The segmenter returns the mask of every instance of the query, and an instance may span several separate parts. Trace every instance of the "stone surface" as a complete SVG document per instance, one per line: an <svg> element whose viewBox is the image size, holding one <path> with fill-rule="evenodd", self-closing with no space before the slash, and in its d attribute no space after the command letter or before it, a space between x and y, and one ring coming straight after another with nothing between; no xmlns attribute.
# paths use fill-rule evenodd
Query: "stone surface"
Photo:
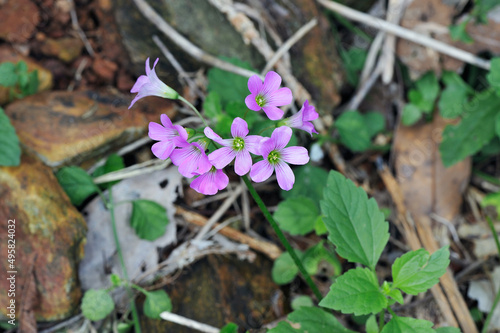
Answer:
<svg viewBox="0 0 500 333"><path fill-rule="evenodd" d="M319 17L319 25L311 31L290 50L293 61L292 70L299 80L312 94L317 106L328 111L340 101L338 92L343 81L343 71L336 53L329 23L322 14L314 0L277 1L270 3L264 0L255 2L259 6L255 8L259 15L270 21L272 25L284 41L288 38L313 17ZM191 1L155 0L148 2L168 23L180 33L206 52L215 56L235 57L248 62L256 69L262 69L265 64L263 57L251 44L246 45L241 35L236 32L224 15L206 1L200 0ZM135 7L131 2L123 0L114 0L116 18L123 38L123 42L129 53L137 76L144 71L144 62L147 57L162 57L161 53L149 37L155 34L159 36L186 70L195 70L208 65L197 63L154 27ZM177 73L165 60L159 68L158 76L178 90ZM270 45L276 49L273 41L269 41Z"/></svg>
<svg viewBox="0 0 500 333"><path fill-rule="evenodd" d="M215 327L222 327L230 321L234 322L244 329L259 328L263 325L277 319L275 311L283 313L281 294L277 285L272 282L271 275L272 262L259 255L253 263L240 260L233 256L221 256L211 255L190 266L190 270L185 270L181 276L165 288L172 300L173 308L172 312ZM147 332L165 332L190 333L194 330L164 321L152 320L142 315L142 328Z"/></svg>
<svg viewBox="0 0 500 333"><path fill-rule="evenodd" d="M80 56L83 48L83 44L80 38L74 37L65 37L56 39L49 38L45 39L40 47L40 50L44 55L56 57L64 62L69 63L73 61Z"/></svg>
<svg viewBox="0 0 500 333"><path fill-rule="evenodd" d="M21 55L14 50L10 47L6 45L2 45L0 48L0 63L5 62L10 62L17 63L21 60L25 61L27 65L29 71L37 70L39 83L38 92L50 90L53 84L53 77L51 72L42 66L32 59L28 57ZM9 101L9 96L8 89L4 87L0 87L0 105L3 105Z"/></svg>
<svg viewBox="0 0 500 333"><path fill-rule="evenodd" d="M46 164L52 167L59 167L66 164L77 164L93 158L99 157L128 143L146 133L149 121L159 122L160 114L167 113L172 119L175 114L174 102L156 97L149 97L141 100L132 109L128 109L131 95L128 99L107 93L54 91L31 96L9 104L5 110L16 130L22 144L27 150L36 154Z"/></svg>
<svg viewBox="0 0 500 333"><path fill-rule="evenodd" d="M37 25L40 21L40 17L38 7L30 0L5 0L0 2L0 38L10 42L19 43L26 42L33 34Z"/></svg>
<svg viewBox="0 0 500 333"><path fill-rule="evenodd" d="M50 168L44 165L35 157L24 154L19 167L0 167L0 228L0 252L7 255L9 220L15 220L15 258L14 267L10 267L5 256L1 263L2 272L16 271L16 309L20 309L23 302L23 281L29 281L25 276L30 270L30 260L34 259L33 271L36 283L36 295L34 303L34 311L38 321L50 321L64 319L77 311L81 296L81 291L78 284L77 267L79 261L83 256L86 227L84 219L74 207L58 183ZM0 304L8 304L9 299L6 291L9 289L8 281L3 277L0 281ZM0 311L4 315L7 307L3 306Z"/></svg>

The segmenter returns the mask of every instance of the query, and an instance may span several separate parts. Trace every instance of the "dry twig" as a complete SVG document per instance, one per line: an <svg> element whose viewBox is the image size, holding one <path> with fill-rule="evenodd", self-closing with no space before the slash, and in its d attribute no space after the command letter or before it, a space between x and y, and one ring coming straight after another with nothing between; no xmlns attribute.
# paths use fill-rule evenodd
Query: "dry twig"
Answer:
<svg viewBox="0 0 500 333"><path fill-rule="evenodd" d="M163 319L183 326L188 327L201 332L210 333L219 333L220 331L219 329L184 317L178 315L170 312L162 312L159 316Z"/></svg>

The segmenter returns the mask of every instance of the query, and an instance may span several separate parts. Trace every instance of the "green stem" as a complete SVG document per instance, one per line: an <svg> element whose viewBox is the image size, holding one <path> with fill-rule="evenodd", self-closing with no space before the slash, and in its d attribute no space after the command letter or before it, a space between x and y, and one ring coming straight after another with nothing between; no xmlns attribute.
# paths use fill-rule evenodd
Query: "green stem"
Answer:
<svg viewBox="0 0 500 333"><path fill-rule="evenodd" d="M385 311L383 308L379 314L379 332L381 332L384 326L384 319Z"/></svg>
<svg viewBox="0 0 500 333"><path fill-rule="evenodd" d="M125 287L130 300L130 302L135 330L136 333L140 333L141 329L137 310L134 299L134 296L130 287L128 274L126 268L124 259L119 240L118 235L115 218L114 210L114 206L112 194L112 188L109 188L109 195L108 208L110 211L112 225L113 235L117 250L125 282Z"/></svg>
<svg viewBox="0 0 500 333"><path fill-rule="evenodd" d="M242 176L242 180L243 179L250 193L266 218L269 222L276 233L279 239L287 251L290 255L297 266L299 270L302 274L306 282L309 286L315 295L319 302L322 300L322 296L317 287L313 281L311 277L305 269L293 248L292 247L275 221L264 203L261 198L258 194L253 186L247 176Z"/></svg>
<svg viewBox="0 0 500 333"><path fill-rule="evenodd" d="M206 121L197 109L191 103L181 96L179 94L179 100L180 100L187 104L195 113L202 121L205 126L208 127L208 125Z"/></svg>
<svg viewBox="0 0 500 333"><path fill-rule="evenodd" d="M498 290L491 309L486 318L482 331L482 333L486 333L488 331L488 327L492 318L494 311L500 300L500 287L499 290ZM486 217L486 219L493 235L493 237L495 241L499 255L500 257L500 243L499 238L495 229L494 225L492 221L489 217Z"/></svg>

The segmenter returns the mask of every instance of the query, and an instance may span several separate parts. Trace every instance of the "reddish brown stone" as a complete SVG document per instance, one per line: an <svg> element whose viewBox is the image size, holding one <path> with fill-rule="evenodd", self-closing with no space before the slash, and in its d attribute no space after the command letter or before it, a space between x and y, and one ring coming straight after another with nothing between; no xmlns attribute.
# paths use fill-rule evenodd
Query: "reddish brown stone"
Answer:
<svg viewBox="0 0 500 333"><path fill-rule="evenodd" d="M92 67L95 73L101 78L108 82L112 82L114 78L115 74L118 69L118 68L117 64L109 60L103 58L97 55L94 59Z"/></svg>
<svg viewBox="0 0 500 333"><path fill-rule="evenodd" d="M79 38L67 37L55 39L49 38L44 40L40 48L41 52L46 55L56 57L61 60L67 63L74 61L81 54L83 47L82 41Z"/></svg>
<svg viewBox="0 0 500 333"><path fill-rule="evenodd" d="M1 266L2 272L15 271L16 286L15 299L18 311L22 302L23 281L29 282L28 274L34 274L36 285L36 297L30 296L36 318L43 321L61 320L75 313L80 302L81 292L78 282L77 265L82 257L85 240L86 224L82 216L74 207L60 186L51 169L32 156L24 154L21 159L21 164L17 167L0 167L0 229L0 253L7 254L8 244L15 244L15 261L9 263L6 257L2 261ZM0 280L0 304L7 304L11 299L5 291L9 289L9 281L4 278ZM6 314L6 306L1 306L1 313Z"/></svg>
<svg viewBox="0 0 500 333"><path fill-rule="evenodd" d="M0 2L0 39L4 39L10 42L22 43L27 41L33 34L37 25L40 21L39 11L36 5L30 0L8 0Z"/></svg>
<svg viewBox="0 0 500 333"><path fill-rule="evenodd" d="M118 148L132 141L145 134L149 121L159 122L160 114L165 113L171 117L175 114L173 101L154 97L145 98L129 110L131 95L127 99L115 95L93 92L77 92L55 91L36 95L9 104L5 111L10 118L24 147L37 154L44 163L53 167L57 167L67 164L76 164L92 158L99 157L104 153Z"/></svg>

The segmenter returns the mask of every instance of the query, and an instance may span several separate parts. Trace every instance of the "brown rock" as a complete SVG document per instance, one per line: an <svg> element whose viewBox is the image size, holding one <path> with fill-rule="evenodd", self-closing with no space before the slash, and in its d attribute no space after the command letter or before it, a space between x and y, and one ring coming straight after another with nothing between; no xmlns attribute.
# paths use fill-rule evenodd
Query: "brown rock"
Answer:
<svg viewBox="0 0 500 333"><path fill-rule="evenodd" d="M53 84L53 78L52 73L32 59L28 57L22 56L9 46L3 45L5 46L0 46L0 63L5 62L11 62L16 63L22 60L26 62L29 71L37 70L39 83L38 92L46 91L51 89ZM0 87L0 105L3 105L9 101L9 90L4 87Z"/></svg>
<svg viewBox="0 0 500 333"><path fill-rule="evenodd" d="M194 264L178 279L166 287L166 291L172 299L173 313L216 327L222 327L230 321L238 324L241 328L248 329L259 328L263 325L277 319L274 311L284 312L278 306L280 292L278 286L271 280L271 272L272 262L260 256L252 263L240 260L233 256L219 256L211 255ZM193 330L165 321L153 320L143 317L141 325L146 332L164 332L191 333Z"/></svg>
<svg viewBox="0 0 500 333"><path fill-rule="evenodd" d="M37 25L40 21L39 11L36 5L30 0L8 0L0 2L0 39L4 39L10 42L19 43L26 42L33 34Z"/></svg>
<svg viewBox="0 0 500 333"><path fill-rule="evenodd" d="M46 164L52 167L57 167L67 164L76 164L101 155L132 141L145 133L149 121L159 121L160 114L165 113L171 117L175 116L174 103L168 100L152 97L146 98L129 110L130 98L125 100L122 96L93 92L77 92L55 91L36 95L11 103L5 110L17 132L20 140L24 147L37 155Z"/></svg>
<svg viewBox="0 0 500 333"><path fill-rule="evenodd" d="M1 253L7 254L8 244L15 244L15 261L2 260L2 272L17 271L16 277L16 309L19 311L23 302L21 291L26 290L22 284L33 282L28 275L34 273L36 285L36 297L29 295L37 320L44 321L61 320L75 313L80 302L81 292L78 282L77 267L80 260L83 256L83 248L85 241L86 225L83 218L70 202L51 170L34 157L23 154L19 167L0 167L0 248ZM4 278L0 280L0 302L6 305L10 300L6 291L9 290L9 281ZM5 315L7 307L3 306L0 311Z"/></svg>
<svg viewBox="0 0 500 333"><path fill-rule="evenodd" d="M67 37L55 39L49 38L45 39L40 47L40 51L47 56L51 56L56 57L61 60L67 63L74 61L81 54L83 47L83 43L79 38Z"/></svg>

